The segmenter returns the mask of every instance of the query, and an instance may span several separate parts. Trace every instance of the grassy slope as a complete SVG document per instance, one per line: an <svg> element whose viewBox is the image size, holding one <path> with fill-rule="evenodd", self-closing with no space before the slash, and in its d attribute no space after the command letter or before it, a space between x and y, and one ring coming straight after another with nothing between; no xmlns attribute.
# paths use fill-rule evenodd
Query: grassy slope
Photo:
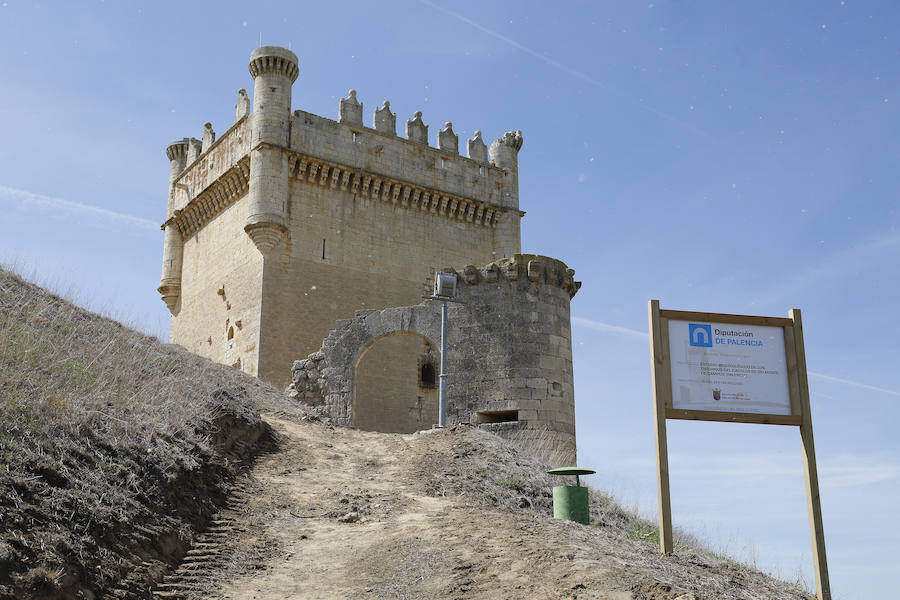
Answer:
<svg viewBox="0 0 900 600"><path fill-rule="evenodd" d="M183 555L195 530L202 529L225 496L225 487L239 465L227 453L237 439L253 445L265 431L254 405L279 401L282 393L265 384L87 312L0 269L0 598L46 598L93 597L118 585L140 590Z"/></svg>

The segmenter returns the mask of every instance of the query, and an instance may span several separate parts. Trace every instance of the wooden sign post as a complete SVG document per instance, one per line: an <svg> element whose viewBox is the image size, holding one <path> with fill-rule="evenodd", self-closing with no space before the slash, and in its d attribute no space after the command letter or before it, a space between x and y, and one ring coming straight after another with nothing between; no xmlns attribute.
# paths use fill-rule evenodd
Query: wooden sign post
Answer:
<svg viewBox="0 0 900 600"><path fill-rule="evenodd" d="M818 600L831 600L826 557L800 310L792 309L787 318L661 310L657 299L649 302L650 342L657 458L660 545L663 553L673 552L672 523L667 452L666 419L678 419L800 426L800 429Z"/></svg>

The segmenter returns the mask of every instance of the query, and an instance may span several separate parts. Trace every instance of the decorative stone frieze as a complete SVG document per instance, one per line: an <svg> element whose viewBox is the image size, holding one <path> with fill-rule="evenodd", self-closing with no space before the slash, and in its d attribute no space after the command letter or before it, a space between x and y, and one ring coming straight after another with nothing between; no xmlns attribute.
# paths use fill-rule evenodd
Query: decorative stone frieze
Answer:
<svg viewBox="0 0 900 600"><path fill-rule="evenodd" d="M283 48L271 46L262 46L253 51L248 68L251 75L254 79L261 75L272 74L281 75L289 79L290 83L295 82L299 75L298 60L292 51Z"/></svg>
<svg viewBox="0 0 900 600"><path fill-rule="evenodd" d="M245 157L240 162L226 172L211 185L195 197L181 210L176 210L174 215L170 222L180 232L183 237L187 238L237 199L246 194L249 183L249 157ZM169 227L169 222L163 226Z"/></svg>
<svg viewBox="0 0 900 600"><path fill-rule="evenodd" d="M466 222L485 227L496 227L500 217L510 209L489 204L470 198L464 198L442 193L437 190L424 188L394 179L373 176L347 166L291 152L288 159L289 173L294 180L309 184L313 184L333 189L348 190L373 200L395 204L404 208L437 214L452 220Z"/></svg>

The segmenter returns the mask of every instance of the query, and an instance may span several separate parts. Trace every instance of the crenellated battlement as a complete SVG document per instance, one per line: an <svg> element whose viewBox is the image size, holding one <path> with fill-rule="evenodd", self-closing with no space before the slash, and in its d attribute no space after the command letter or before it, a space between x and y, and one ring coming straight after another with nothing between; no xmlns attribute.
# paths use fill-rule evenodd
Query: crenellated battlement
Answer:
<svg viewBox="0 0 900 600"><path fill-rule="evenodd" d="M438 148L427 145L427 128L418 112L407 124L421 132L421 140L401 138L395 134L395 117L387 100L373 115L373 128L362 126L362 104L352 89L347 98L341 99L339 122L297 109L291 117L289 146L280 148L288 154L290 175L294 180L358 194L363 197L482 226L495 227L499 216L510 209L518 210L515 175L495 165L497 159L508 162L508 153L521 148L521 132L508 132L494 143L496 159L488 163L488 153L479 130L467 143L468 158L458 155L458 138L449 122L438 132ZM202 139L186 138L167 147L167 155L185 153L187 165L173 178L171 219L174 210L178 229L187 235L194 232L248 188L246 159L250 152L254 136L247 108L250 100L241 88L236 105L236 122L218 139L210 122L205 124ZM279 66L274 63L264 67L272 72Z"/></svg>
<svg viewBox="0 0 900 600"><path fill-rule="evenodd" d="M356 90L350 89L346 98L340 98L338 123L357 128L369 129L396 137L396 114L390 111L390 102L385 100L382 106L374 110L371 128L365 128L363 121L363 103L358 99ZM517 153L522 148L522 131L507 132L492 144L491 161L488 160L486 149L483 153L480 148L484 146L481 130L476 130L474 137L467 142L467 158L479 163L506 168L503 164L510 161L500 154L507 152L501 145L511 148ZM406 140L418 144L428 146L428 125L424 122L422 111L416 111L406 123ZM459 154L459 138L453 131L451 122L446 122L444 128L438 131L436 149L445 153ZM304 111L295 111L295 115Z"/></svg>
<svg viewBox="0 0 900 600"><path fill-rule="evenodd" d="M186 164L183 169L173 181L175 202L173 210L184 211L192 201L217 183L217 181L231 171L248 157L250 146L248 119L244 117L235 122L223 135L211 141L208 148L191 162ZM188 138L183 143L188 147Z"/></svg>
<svg viewBox="0 0 900 600"><path fill-rule="evenodd" d="M382 178L402 181L425 188L437 194L445 194L511 209L518 209L517 175L486 161L487 152L478 149L484 146L480 130L468 144L476 158L463 157L457 153L458 141L453 145L452 138L458 137L452 130L452 124L441 133L445 141L443 147L435 148L424 142L399 137L389 127L371 128L333 120L300 110L294 110L291 128L290 150L309 157L341 165L374 178Z"/></svg>
<svg viewBox="0 0 900 600"><path fill-rule="evenodd" d="M517 254L513 257L502 259L482 267L477 267L471 264L463 267L462 272L452 268L444 269L444 272L457 274L459 280L470 286L482 284L494 284L503 279L510 281L526 280L533 283L550 285L558 287L567 292L570 299L574 297L581 286L581 282L574 280L575 271L560 260L545 256L530 254Z"/></svg>

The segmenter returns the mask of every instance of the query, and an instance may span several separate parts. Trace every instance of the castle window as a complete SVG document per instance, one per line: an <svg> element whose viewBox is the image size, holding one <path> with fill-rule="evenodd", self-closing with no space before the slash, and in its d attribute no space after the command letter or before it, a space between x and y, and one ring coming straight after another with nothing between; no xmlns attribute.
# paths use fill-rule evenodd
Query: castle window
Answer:
<svg viewBox="0 0 900 600"><path fill-rule="evenodd" d="M430 363L427 362L422 365L420 373L420 387L425 388L435 388L437 383L436 372L434 366Z"/></svg>
<svg viewBox="0 0 900 600"><path fill-rule="evenodd" d="M229 327L227 334L227 340L232 340L234 336L234 329L233 327Z"/></svg>
<svg viewBox="0 0 900 600"><path fill-rule="evenodd" d="M440 165L442 169L445 168L446 168L446 162L444 158L442 156Z"/></svg>
<svg viewBox="0 0 900 600"><path fill-rule="evenodd" d="M352 138L353 142L357 142L358 138L358 133L356 132L352 132Z"/></svg>
<svg viewBox="0 0 900 600"><path fill-rule="evenodd" d="M483 175L484 171L483 172L483 167L479 167L479 175Z"/></svg>
<svg viewBox="0 0 900 600"><path fill-rule="evenodd" d="M518 409L512 410L493 410L477 411L478 423L491 423L514 422L518 421Z"/></svg>

